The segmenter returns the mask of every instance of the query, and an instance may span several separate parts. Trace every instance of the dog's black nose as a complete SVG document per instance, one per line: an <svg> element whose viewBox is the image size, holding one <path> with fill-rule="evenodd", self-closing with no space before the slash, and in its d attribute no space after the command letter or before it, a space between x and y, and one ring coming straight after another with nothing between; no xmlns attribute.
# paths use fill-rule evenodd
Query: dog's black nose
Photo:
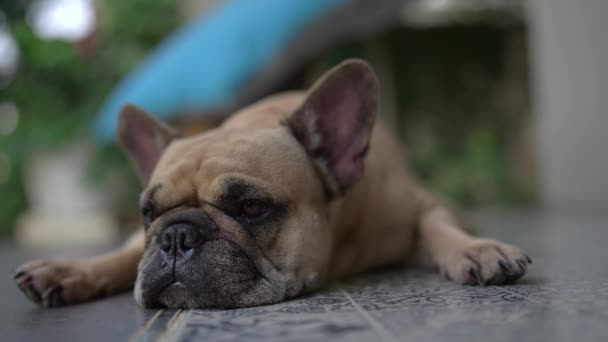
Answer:
<svg viewBox="0 0 608 342"><path fill-rule="evenodd" d="M162 251L172 256L178 253L185 253L190 250L201 245L203 241L202 236L198 228L190 224L181 223L172 225L163 230L160 236L159 243Z"/></svg>

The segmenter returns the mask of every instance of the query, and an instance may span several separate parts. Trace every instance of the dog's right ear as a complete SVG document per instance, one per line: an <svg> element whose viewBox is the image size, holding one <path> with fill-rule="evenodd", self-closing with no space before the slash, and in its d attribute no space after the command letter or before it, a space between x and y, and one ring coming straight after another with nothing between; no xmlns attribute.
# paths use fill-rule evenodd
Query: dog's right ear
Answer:
<svg viewBox="0 0 608 342"><path fill-rule="evenodd" d="M179 136L178 132L174 129L163 123L158 121L141 109L131 104L127 104L122 108L120 112L117 130L117 138L138 172L139 177L143 184L147 183L162 153L172 140Z"/></svg>

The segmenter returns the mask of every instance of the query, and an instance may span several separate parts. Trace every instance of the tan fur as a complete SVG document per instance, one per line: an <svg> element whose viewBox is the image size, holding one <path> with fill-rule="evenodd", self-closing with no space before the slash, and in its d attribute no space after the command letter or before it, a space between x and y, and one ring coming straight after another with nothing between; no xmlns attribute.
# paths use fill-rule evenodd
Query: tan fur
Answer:
<svg viewBox="0 0 608 342"><path fill-rule="evenodd" d="M363 178L346 195L327 204L317 174L306 153L283 124L288 115L299 107L305 97L304 92L291 92L270 97L240 111L216 129L190 138L176 140L167 147L151 176L149 185L163 184L156 195L158 205L167 210L178 208L186 203L202 206L205 200L212 200L221 189L222 180L233 174L262 185L278 197L288 199L294 206L292 213L276 236L260 238L257 242L261 251L275 268L290 270L301 285L314 287L325 281L364 271L377 266L407 262L418 248L430 255L433 261L448 278L463 283L484 283L492 279L500 283L500 277L516 279L524 273L529 260L518 248L496 241L472 237L461 228L450 211L435 200L410 176L403 149L389 130L381 123L375 126ZM62 299L68 303L76 303L125 290L133 284L136 272L136 265L144 250L143 234L139 233L124 247L107 255L86 260L58 261L24 265L19 271L17 279L20 286L33 300L47 304L54 288L61 286L68 295ZM77 274L77 281L68 282L64 276L57 276L57 267ZM502 260L516 266L507 271L499 265ZM316 231L305 231L301 227L313 227ZM153 233L154 229L149 229L148 240Z"/></svg>

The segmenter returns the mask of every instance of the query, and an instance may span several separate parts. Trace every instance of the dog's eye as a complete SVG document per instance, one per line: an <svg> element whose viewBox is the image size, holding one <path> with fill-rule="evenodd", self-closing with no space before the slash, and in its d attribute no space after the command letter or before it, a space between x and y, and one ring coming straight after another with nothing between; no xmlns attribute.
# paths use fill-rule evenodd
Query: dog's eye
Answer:
<svg viewBox="0 0 608 342"><path fill-rule="evenodd" d="M265 215L268 211L268 205L261 201L257 200L246 200L241 203L239 215L250 220L254 220L259 219Z"/></svg>

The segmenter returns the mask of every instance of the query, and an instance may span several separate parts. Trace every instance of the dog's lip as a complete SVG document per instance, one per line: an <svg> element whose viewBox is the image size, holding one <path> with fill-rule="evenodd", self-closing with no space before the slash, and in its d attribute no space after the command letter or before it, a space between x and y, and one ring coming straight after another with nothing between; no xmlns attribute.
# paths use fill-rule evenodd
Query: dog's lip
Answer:
<svg viewBox="0 0 608 342"><path fill-rule="evenodd" d="M165 291L167 288L174 287L185 288L186 286L182 283L179 281L175 281L169 284L165 287Z"/></svg>

